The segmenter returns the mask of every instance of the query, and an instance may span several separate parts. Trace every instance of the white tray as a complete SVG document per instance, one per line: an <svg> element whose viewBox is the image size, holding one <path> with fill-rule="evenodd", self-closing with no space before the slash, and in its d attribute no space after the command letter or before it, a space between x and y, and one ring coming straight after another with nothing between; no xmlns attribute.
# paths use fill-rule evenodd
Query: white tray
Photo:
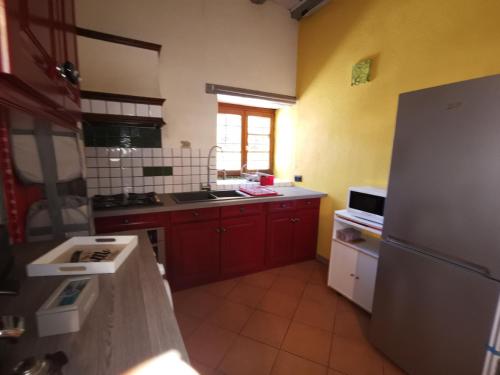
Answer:
<svg viewBox="0 0 500 375"><path fill-rule="evenodd" d="M137 247L138 241L137 236L87 236L83 237L74 237L68 240L26 266L28 276L68 275L77 275L107 273L113 273L117 271L121 265L133 250ZM97 262L83 262L73 263L69 262L71 255L75 250L95 248L96 246L109 247L118 253L113 260ZM112 242L99 242L99 240L111 240L115 240ZM65 261L56 262L59 258L68 259Z"/></svg>

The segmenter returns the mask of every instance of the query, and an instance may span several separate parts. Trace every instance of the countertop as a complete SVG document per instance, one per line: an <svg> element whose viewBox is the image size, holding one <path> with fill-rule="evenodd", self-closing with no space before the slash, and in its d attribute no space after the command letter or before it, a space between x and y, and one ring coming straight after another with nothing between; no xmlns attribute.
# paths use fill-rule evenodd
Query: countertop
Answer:
<svg viewBox="0 0 500 375"><path fill-rule="evenodd" d="M175 202L170 194L159 194L162 205L156 206L138 207L102 210L97 210L93 211L94 218L117 216L129 214L138 214L164 212L216 207L239 205L288 200L308 199L311 198L321 198L328 194L298 187L273 187L280 195L268 197L251 197L243 199L225 200L216 200L179 204Z"/></svg>
<svg viewBox="0 0 500 375"><path fill-rule="evenodd" d="M36 328L35 312L55 289L67 276L34 277L26 278L25 273L25 265L57 245L57 242L34 243L15 246L13 250L16 264L14 273L21 282L21 292L19 296L0 296L0 315L23 315L26 319L26 332L14 343L0 338L0 374L10 373L10 369L18 362L24 358L35 355L40 357L47 353L63 350L69 356L69 362L64 368L64 374L120 374L152 358L160 360L163 371L168 372L180 366L188 367L189 359L173 312L168 301L162 278L157 268L156 261L146 233L141 231L119 233L122 234L136 234L139 238L139 245L129 256L115 274L99 275L99 296L80 331L75 333L38 338Z"/></svg>

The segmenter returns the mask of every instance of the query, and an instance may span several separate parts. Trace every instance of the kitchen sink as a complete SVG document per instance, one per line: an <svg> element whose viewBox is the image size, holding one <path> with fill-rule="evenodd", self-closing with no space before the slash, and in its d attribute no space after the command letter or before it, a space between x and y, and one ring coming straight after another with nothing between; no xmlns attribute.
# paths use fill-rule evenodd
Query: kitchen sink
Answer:
<svg viewBox="0 0 500 375"><path fill-rule="evenodd" d="M250 197L246 194L236 190L223 190L221 191L214 191L210 192L211 194L215 196L219 199L226 198L246 198Z"/></svg>
<svg viewBox="0 0 500 375"><path fill-rule="evenodd" d="M178 204L208 201L223 200L240 199L245 198L249 198L250 196L239 191L235 190L227 190L225 191L203 191L191 192L175 193L171 194L173 198Z"/></svg>

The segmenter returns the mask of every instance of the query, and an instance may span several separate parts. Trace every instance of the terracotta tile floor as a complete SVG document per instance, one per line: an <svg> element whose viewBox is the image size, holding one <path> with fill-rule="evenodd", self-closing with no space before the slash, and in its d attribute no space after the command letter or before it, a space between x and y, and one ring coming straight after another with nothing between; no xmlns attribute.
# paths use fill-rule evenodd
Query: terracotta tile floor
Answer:
<svg viewBox="0 0 500 375"><path fill-rule="evenodd" d="M268 375L402 375L401 371L367 342L369 315L355 305L326 286L327 266L315 261L309 261L178 292L173 295L176 315L193 366L201 375Z"/></svg>

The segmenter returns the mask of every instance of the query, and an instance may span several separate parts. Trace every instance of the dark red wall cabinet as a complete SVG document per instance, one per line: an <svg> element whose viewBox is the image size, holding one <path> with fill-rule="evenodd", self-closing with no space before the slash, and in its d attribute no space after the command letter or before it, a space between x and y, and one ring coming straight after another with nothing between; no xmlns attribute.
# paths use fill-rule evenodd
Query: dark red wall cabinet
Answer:
<svg viewBox="0 0 500 375"><path fill-rule="evenodd" d="M4 0L5 7L0 7L0 17L6 20L5 24L0 23L0 36L0 102L5 105L21 109L71 127L80 116L76 35L73 0Z"/></svg>
<svg viewBox="0 0 500 375"><path fill-rule="evenodd" d="M247 274L268 268L314 258L316 250L319 205L319 199L241 205L178 211L171 212L168 219L168 213L121 216L95 219L97 233L119 232L125 230L142 229L169 225L169 235L166 241L166 263L167 275L173 289L176 290Z"/></svg>

